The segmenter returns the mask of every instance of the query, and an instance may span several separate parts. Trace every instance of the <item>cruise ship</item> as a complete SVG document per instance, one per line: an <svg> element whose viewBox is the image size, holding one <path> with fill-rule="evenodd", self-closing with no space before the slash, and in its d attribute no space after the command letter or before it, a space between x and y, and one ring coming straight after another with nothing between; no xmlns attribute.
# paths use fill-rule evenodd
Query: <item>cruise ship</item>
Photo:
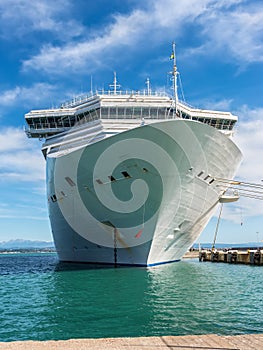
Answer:
<svg viewBox="0 0 263 350"><path fill-rule="evenodd" d="M218 179L232 179L240 163L242 155L236 144L232 141L233 130L238 118L229 112L224 112L194 108L179 100L177 94L177 72L175 53L175 44L171 56L172 65L173 95L152 91L149 80L144 91L121 91L114 73L114 81L108 91L102 90L79 96L55 109L32 110L25 115L27 137L43 139L42 151L46 161L47 198L50 222L55 245L60 261L120 265L151 266L177 261L181 258L197 239L213 214L219 202L223 201L230 182L218 181Z"/></svg>

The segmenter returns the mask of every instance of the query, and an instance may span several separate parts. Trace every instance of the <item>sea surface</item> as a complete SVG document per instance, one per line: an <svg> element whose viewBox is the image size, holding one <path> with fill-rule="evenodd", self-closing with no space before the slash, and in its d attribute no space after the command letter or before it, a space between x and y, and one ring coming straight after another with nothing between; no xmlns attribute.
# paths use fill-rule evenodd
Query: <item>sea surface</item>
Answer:
<svg viewBox="0 0 263 350"><path fill-rule="evenodd" d="M202 262L195 259L152 268L120 268L98 267L75 264L60 264L55 253L46 254L0 254L0 341L68 339L74 338L122 337L168 335L212 334L228 335L252 333L263 333L263 267Z"/></svg>

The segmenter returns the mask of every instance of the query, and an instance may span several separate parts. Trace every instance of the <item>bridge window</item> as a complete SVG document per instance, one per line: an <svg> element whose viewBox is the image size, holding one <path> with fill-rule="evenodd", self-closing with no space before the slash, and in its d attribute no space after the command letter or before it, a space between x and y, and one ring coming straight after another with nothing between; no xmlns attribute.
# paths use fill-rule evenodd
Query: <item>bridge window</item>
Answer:
<svg viewBox="0 0 263 350"><path fill-rule="evenodd" d="M123 108L117 107L117 116L120 118L124 118L125 116L125 108Z"/></svg>
<svg viewBox="0 0 263 350"><path fill-rule="evenodd" d="M215 127L216 125L216 119L212 119L211 122L211 126Z"/></svg>
<svg viewBox="0 0 263 350"><path fill-rule="evenodd" d="M165 119L166 115L166 111L165 108L159 108L158 111L158 119Z"/></svg>
<svg viewBox="0 0 263 350"><path fill-rule="evenodd" d="M143 108L142 111L142 117L147 118L151 117L150 116L150 109L146 107L147 108Z"/></svg>
<svg viewBox="0 0 263 350"><path fill-rule="evenodd" d="M157 119L157 108L150 108L150 114L151 118L156 119Z"/></svg>
<svg viewBox="0 0 263 350"><path fill-rule="evenodd" d="M140 117L141 115L141 108L134 107L133 110L133 117Z"/></svg>
<svg viewBox="0 0 263 350"><path fill-rule="evenodd" d="M110 118L114 119L117 118L117 108L115 107L109 107L109 118Z"/></svg>
<svg viewBox="0 0 263 350"><path fill-rule="evenodd" d="M131 118L132 116L133 111L132 108L126 108L126 118Z"/></svg>

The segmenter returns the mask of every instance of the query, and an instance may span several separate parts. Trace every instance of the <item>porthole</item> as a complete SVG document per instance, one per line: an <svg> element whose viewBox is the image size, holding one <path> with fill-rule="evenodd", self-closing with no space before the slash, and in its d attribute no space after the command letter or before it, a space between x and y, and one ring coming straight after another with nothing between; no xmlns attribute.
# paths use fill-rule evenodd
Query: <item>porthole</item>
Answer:
<svg viewBox="0 0 263 350"><path fill-rule="evenodd" d="M51 196L51 198L52 202L56 202L57 200L57 198L55 194Z"/></svg>
<svg viewBox="0 0 263 350"><path fill-rule="evenodd" d="M112 176L108 176L108 177L112 183L113 182L117 180L111 175Z"/></svg>
<svg viewBox="0 0 263 350"><path fill-rule="evenodd" d="M69 177L65 177L65 179L68 183L69 185L73 187L74 186L76 186L75 182Z"/></svg>
<svg viewBox="0 0 263 350"><path fill-rule="evenodd" d="M131 178L131 177L127 171L123 171L122 174L125 178Z"/></svg>

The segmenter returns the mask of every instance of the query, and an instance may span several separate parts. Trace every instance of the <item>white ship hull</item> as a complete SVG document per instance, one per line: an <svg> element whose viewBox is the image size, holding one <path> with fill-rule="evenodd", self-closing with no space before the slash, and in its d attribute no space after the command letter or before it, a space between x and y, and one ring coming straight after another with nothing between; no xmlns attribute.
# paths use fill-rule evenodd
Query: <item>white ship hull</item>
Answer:
<svg viewBox="0 0 263 350"><path fill-rule="evenodd" d="M241 153L231 139L213 127L192 120L174 119L134 128L83 146L78 149L58 151L47 156L47 190L51 228L60 261L135 265L150 266L179 260L192 245L206 226L227 186L219 185L215 178L232 178L241 160Z"/></svg>

